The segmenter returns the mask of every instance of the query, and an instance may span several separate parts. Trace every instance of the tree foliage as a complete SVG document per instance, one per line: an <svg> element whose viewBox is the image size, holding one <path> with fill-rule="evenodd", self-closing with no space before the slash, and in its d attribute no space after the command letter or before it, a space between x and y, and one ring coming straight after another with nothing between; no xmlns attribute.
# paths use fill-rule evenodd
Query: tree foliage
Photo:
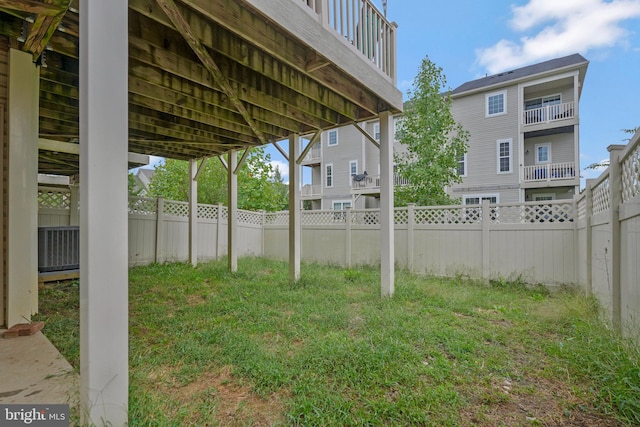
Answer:
<svg viewBox="0 0 640 427"><path fill-rule="evenodd" d="M409 185L395 187L396 205L402 206L408 203L415 203L419 205L438 205L451 203L451 199L445 191L445 187L461 180L457 172L458 160L466 151L469 134L454 120L450 110L451 99L448 93L444 94L446 79L441 68L435 65L427 56L422 62L418 73L413 82L413 90L409 91L410 100L405 104L404 116L399 123L397 139L409 149L407 153L397 154L395 159L398 174L409 181Z"/></svg>
<svg viewBox="0 0 640 427"><path fill-rule="evenodd" d="M274 171L270 163L270 156L264 152L264 148L258 147L252 149L238 174L238 205L239 209L275 211L286 209L287 203L286 191L288 186L282 182L282 178L274 179ZM156 172L150 182L150 196L155 197L163 197L170 200L187 201L189 189L189 166L187 161L166 159L164 163L156 166ZM206 163L203 170L198 178L198 203L211 204L221 203L227 206L228 194L227 170L217 158L211 158ZM240 151L238 159L243 155Z"/></svg>

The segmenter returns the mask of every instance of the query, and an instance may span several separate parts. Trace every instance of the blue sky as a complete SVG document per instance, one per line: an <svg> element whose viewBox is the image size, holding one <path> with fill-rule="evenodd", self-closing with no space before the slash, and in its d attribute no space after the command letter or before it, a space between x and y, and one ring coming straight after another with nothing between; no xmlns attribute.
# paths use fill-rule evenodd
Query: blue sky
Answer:
<svg viewBox="0 0 640 427"><path fill-rule="evenodd" d="M432 1L416 0L387 0L387 18L398 23L398 88L406 95L423 59L427 56L442 69L449 87L453 89L463 83L484 76L579 52L590 62L581 98L581 122L580 133L581 167L608 158L607 145L622 144L629 136L620 130L640 126L640 0L493 0L489 1L467 0ZM584 177L594 177L601 173L596 171L581 171ZM268 149L274 160L282 160L276 150ZM373 0L377 7L382 11L382 0Z"/></svg>

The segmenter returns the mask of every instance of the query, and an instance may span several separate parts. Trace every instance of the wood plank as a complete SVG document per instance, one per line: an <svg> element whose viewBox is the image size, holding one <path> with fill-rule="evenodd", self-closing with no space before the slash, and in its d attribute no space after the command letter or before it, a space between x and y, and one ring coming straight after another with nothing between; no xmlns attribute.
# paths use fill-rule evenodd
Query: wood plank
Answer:
<svg viewBox="0 0 640 427"><path fill-rule="evenodd" d="M56 16L60 11L60 6L52 3L45 3L35 0L0 0L0 8L9 10L13 10L30 13L33 13L46 16Z"/></svg>
<svg viewBox="0 0 640 427"><path fill-rule="evenodd" d="M159 50L145 41L130 36L130 75L150 82L154 84L193 96L226 108L233 107L224 97L201 64L190 61L175 54ZM294 121L299 130L300 125L313 129L333 125L337 117L335 112L325 106L315 103L310 99L296 92L280 87L274 87L275 83L262 76L252 76L245 79L236 78L231 80L242 101L280 116L280 118L270 123L275 124L283 120ZM258 90L249 83L255 83L261 88L269 88L270 95ZM212 89L216 92L206 92L203 87ZM282 127L290 128L290 124ZM190 82L198 83L193 86Z"/></svg>
<svg viewBox="0 0 640 427"><path fill-rule="evenodd" d="M70 4L70 0L48 0L48 2L58 8L58 13L54 15L50 16L42 14L38 14L27 35L22 49L33 54L34 60L39 58L60 23Z"/></svg>
<svg viewBox="0 0 640 427"><path fill-rule="evenodd" d="M198 31L202 44L217 54L229 59L235 63L252 70L296 92L296 105L300 106L301 95L310 98L306 103L311 101L320 103L324 107L333 110L344 116L343 121L356 120L366 114L361 107L354 105L353 101L335 91L328 89L346 77L341 74L329 76L322 84L307 74L307 51L291 44L290 38L281 38L279 50L284 51L288 49L300 50L298 54L302 56L299 62L300 67L296 68L277 60L221 27L213 24L199 15L184 8L182 11L194 31ZM158 46L168 46L168 49L179 49L170 34L149 23L138 21L129 31L145 31L144 38ZM165 26L171 25L167 18L150 5L143 7L144 0L131 0L129 6ZM378 99L359 90L354 96L370 110L378 108ZM350 81L345 86L352 92L358 87L357 81ZM221 56L215 56L216 61L222 66ZM228 76L232 75L227 68L224 72ZM331 122L335 123L335 115Z"/></svg>
<svg viewBox="0 0 640 427"><path fill-rule="evenodd" d="M201 43L199 39L192 31L188 22L185 20L177 6L172 0L157 0L158 3L169 17L173 24L184 37L206 68L213 76L216 82L238 110L248 124L252 129L259 140L266 146L268 142L263 133L258 128L249 114L244 104L238 97L236 92L229 83L226 77L206 49Z"/></svg>

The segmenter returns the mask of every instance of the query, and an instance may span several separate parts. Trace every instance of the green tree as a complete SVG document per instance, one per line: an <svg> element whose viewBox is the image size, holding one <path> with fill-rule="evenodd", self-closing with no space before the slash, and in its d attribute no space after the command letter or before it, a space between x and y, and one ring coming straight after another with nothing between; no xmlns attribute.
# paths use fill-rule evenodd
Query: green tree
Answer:
<svg viewBox="0 0 640 427"><path fill-rule="evenodd" d="M138 183L136 179L134 174L132 172L128 172L128 192L129 196L138 196L141 194L142 190L141 186Z"/></svg>
<svg viewBox="0 0 640 427"><path fill-rule="evenodd" d="M270 157L261 146L252 149L238 174L238 205L239 209L276 211L283 209L282 200L278 193L277 186L272 177L273 169L269 162ZM164 163L156 166L156 172L150 182L150 196L155 197L163 197L171 200L188 201L189 182L188 161L166 159ZM211 158L206 163L198 179L198 203L213 204L221 203L227 205L228 190L227 175L227 170L218 159ZM240 151L238 159L243 155Z"/></svg>
<svg viewBox="0 0 640 427"><path fill-rule="evenodd" d="M454 120L450 110L451 100L448 90L444 94L446 79L441 68L435 65L427 56L422 62L420 69L413 82L413 88L409 93L410 99L405 105L405 110L398 128L397 139L408 148L408 152L396 155L397 174L409 181L409 185L395 187L396 206L401 206L411 203L425 206L447 204L453 202L445 191L445 187L462 180L457 171L459 158L466 152L469 133L463 129L461 125Z"/></svg>

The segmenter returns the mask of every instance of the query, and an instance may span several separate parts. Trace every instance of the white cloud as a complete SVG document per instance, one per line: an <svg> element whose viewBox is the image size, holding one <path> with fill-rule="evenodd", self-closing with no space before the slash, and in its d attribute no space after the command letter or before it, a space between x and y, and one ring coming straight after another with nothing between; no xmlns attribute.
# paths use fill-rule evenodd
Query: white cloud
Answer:
<svg viewBox="0 0 640 427"><path fill-rule="evenodd" d="M526 5L512 7L513 17L508 24L517 32L525 33L518 42L502 39L493 46L476 50L477 61L492 74L539 61L578 52L583 54L592 49L612 47L617 44L626 44L630 33L621 26L622 21L640 17L640 0L615 0L611 1L599 0L530 0Z"/></svg>
<svg viewBox="0 0 640 427"><path fill-rule="evenodd" d="M289 178L288 174L289 172L289 166L287 162L285 162L277 160L273 160L269 162L272 167L274 170L278 168L285 184L288 184Z"/></svg>

